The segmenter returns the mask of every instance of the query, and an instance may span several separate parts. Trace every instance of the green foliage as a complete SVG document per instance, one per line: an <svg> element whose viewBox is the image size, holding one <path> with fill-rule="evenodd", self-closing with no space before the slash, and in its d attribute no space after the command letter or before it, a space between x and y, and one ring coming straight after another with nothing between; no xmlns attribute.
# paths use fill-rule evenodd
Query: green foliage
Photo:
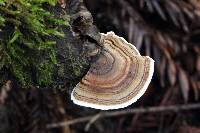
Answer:
<svg viewBox="0 0 200 133"><path fill-rule="evenodd" d="M41 85L49 85L52 81L52 77L53 69L57 62L56 58L55 43L54 37L64 37L64 35L61 31L59 27L62 25L68 25L68 21L60 18L56 18L53 13L52 13L47 10L47 7L55 6L58 0L0 0L0 69L5 68L11 72L20 82L22 86L28 86L33 83Z"/></svg>

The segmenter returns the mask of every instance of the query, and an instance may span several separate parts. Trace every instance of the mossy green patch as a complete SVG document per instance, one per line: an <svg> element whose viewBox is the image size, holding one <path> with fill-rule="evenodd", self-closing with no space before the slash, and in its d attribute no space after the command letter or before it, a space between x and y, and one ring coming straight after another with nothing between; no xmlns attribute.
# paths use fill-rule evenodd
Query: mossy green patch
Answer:
<svg viewBox="0 0 200 133"><path fill-rule="evenodd" d="M62 31L59 27L62 25L68 25L68 21L60 18L55 17L55 15L49 11L45 7L51 6L55 6L58 0L0 0L0 70L5 69L9 71L19 82L22 86L26 87L32 84L44 85L45 86L51 84L52 80L53 67L57 64L55 45L55 40L52 38L60 38L64 37L64 33Z"/></svg>

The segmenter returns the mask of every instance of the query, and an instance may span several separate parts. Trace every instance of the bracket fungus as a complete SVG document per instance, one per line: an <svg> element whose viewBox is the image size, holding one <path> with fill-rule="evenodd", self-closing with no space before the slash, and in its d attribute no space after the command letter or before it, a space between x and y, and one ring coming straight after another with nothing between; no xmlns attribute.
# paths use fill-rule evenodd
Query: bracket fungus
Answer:
<svg viewBox="0 0 200 133"><path fill-rule="evenodd" d="M121 37L119 37L112 32L108 32L107 34L101 34L102 37L101 40L103 47L102 54L101 52L100 56L97 61L92 64L88 72L73 90L71 94L71 98L75 104L87 107L104 110L124 108L137 101L144 93L148 87L152 77L154 69L154 60L147 56L141 56L138 50L131 44Z"/></svg>

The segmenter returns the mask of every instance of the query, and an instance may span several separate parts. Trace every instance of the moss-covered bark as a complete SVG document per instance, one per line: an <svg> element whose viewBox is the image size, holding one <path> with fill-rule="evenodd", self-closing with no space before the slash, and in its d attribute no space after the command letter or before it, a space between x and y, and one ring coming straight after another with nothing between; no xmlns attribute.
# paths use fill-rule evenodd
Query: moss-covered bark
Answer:
<svg viewBox="0 0 200 133"><path fill-rule="evenodd" d="M0 72L1 85L0 90L0 132L8 132L23 133L27 132L40 133L51 133L55 132L57 133L63 131L56 129L47 129L46 126L49 123L60 121L65 119L66 113L64 110L65 107L72 107L74 106L71 102L66 100L71 97L66 92L71 92L71 88L76 84L87 71L91 62L97 57L100 50L99 44L100 39L100 35L97 28L93 24L92 16L90 14L84 6L81 0L67 0L66 6L65 10L58 5L55 7L48 7L48 10L52 12L58 17L64 17L70 18L69 26L60 26L64 34L64 38L57 38L53 37L57 43L54 46L56 53L57 60L56 65L53 65L52 81L54 81L49 85L39 85L38 82L34 82L30 87L25 87L28 89L23 89L21 85L16 83L20 81L12 73L8 68L2 68ZM54 93L54 90L58 90L63 89L62 94L58 93ZM12 83L12 85L8 87L2 86L6 83ZM40 58L46 58L50 57L46 54L43 54ZM67 105L67 106L62 105L62 98Z"/></svg>
<svg viewBox="0 0 200 133"><path fill-rule="evenodd" d="M53 67L57 64L55 45L55 38L60 38L65 37L60 28L61 25L68 26L68 19L64 19L64 17L56 17L52 12L48 10L48 7L52 7L56 5L57 1L55 0L48 0L42 1L32 0L34 1L26 0L13 0L9 1L5 0L0 0L0 14L1 18L0 27L1 31L0 44L1 55L0 56L0 63L1 65L0 70L3 69L9 71L12 76L16 78L19 82L21 86L27 87L33 84L45 85L49 85L52 81Z"/></svg>
<svg viewBox="0 0 200 133"><path fill-rule="evenodd" d="M66 6L64 9L59 6L53 7L57 1L39 1L31 2L27 0L14 1L6 2L5 0L1 0L0 10L1 14L1 34L1 44L0 70L2 74L0 81L1 86L7 79L17 79L14 81L18 81L19 85L23 87L36 86L45 86L54 85L54 87L66 85L66 81L70 84L79 77L84 74L89 64L88 59L92 56L99 54L93 51L98 51L98 44L100 37L97 29L93 24L92 16L81 4L83 3L77 0L71 1L67 1ZM47 5L51 3L51 6ZM71 19L69 24L69 19Z"/></svg>
<svg viewBox="0 0 200 133"><path fill-rule="evenodd" d="M66 36L62 39L57 39L56 48L58 60L58 64L55 70L53 88L61 88L66 90L67 89L74 87L80 80L82 76L86 73L89 68L90 64L91 63L95 60L99 53L101 48L99 44L100 40L100 35L98 29L93 24L93 19L91 15L80 0L72 0L66 2L66 6L65 9L59 8L54 8L55 10L54 9L55 14L59 15L59 14L64 12L70 16L70 26L68 27L62 26L63 31L65 35ZM68 92L71 92L71 88L70 91Z"/></svg>

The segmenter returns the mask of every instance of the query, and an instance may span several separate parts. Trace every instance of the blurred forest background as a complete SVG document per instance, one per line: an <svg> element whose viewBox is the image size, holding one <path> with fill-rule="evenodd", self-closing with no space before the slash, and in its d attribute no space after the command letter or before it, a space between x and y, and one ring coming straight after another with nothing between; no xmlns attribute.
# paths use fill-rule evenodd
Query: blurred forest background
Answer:
<svg viewBox="0 0 200 133"><path fill-rule="evenodd" d="M58 93L51 89L47 88L38 89L33 87L23 93L17 89L11 89L5 86L1 88L0 98L0 132L4 133L11 132L16 132L23 133L27 132L40 133L56 133L60 132L65 133L80 133L84 132L99 133L191 133L200 133L200 41L200 0L86 0L83 2L93 17L94 24L98 27L99 31L105 33L109 31L113 31L118 35L123 37L129 42L136 46L142 55L147 55L151 57L155 60L155 72L151 83L146 93L138 101L127 108L114 111L101 111L93 109L80 107L73 104L70 100L70 92L66 93L66 90L61 90ZM85 9L83 4L79 10ZM80 78L73 79L77 83ZM74 85L67 83L69 88Z"/></svg>

